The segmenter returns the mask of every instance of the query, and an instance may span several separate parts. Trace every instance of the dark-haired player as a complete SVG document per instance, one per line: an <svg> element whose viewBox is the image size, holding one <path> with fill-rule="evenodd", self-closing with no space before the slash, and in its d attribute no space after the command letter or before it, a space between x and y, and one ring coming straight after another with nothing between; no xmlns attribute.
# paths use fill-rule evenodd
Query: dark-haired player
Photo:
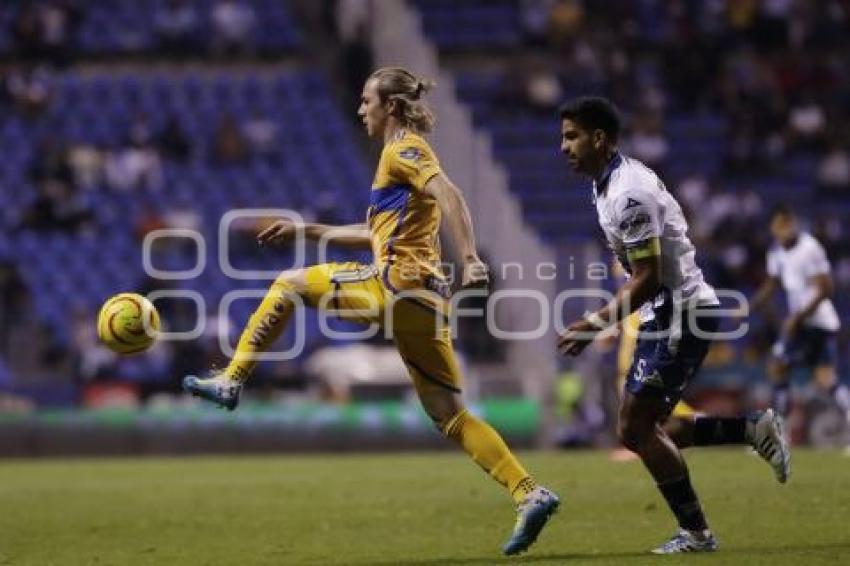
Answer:
<svg viewBox="0 0 850 566"><path fill-rule="evenodd" d="M781 417L770 410L748 417L724 418L697 415L686 420L673 432L664 430L665 420L700 367L719 325L717 296L694 261L695 250L687 235L687 225L681 209L657 175L642 163L619 152L617 146L620 124L618 113L610 102L601 98L580 98L561 107L561 149L574 170L591 178L599 222L609 244L630 276L611 303L571 324L558 341L561 354L579 355L598 333L640 308L641 320L638 342L620 406L618 432L623 445L639 455L679 523L679 532L652 552L662 554L716 550L717 542L709 528L679 448L723 444L750 444L771 466L780 482L786 482L790 469L790 456Z"/></svg>
<svg viewBox="0 0 850 566"><path fill-rule="evenodd" d="M785 206L779 206L771 213L770 230L775 241L767 256L767 278L753 298L752 309L758 309L772 296L780 284L785 291L788 303L788 315L783 324L779 339L773 347L773 355L768 364L768 372L774 384L773 405L781 415L786 416L790 410L789 369L803 365L811 371L813 380L820 389L830 394L846 417L850 419L850 390L838 381L837 366L837 334L840 328L839 317L830 298L834 290L829 261L821 244L810 234L801 230L794 211Z"/></svg>

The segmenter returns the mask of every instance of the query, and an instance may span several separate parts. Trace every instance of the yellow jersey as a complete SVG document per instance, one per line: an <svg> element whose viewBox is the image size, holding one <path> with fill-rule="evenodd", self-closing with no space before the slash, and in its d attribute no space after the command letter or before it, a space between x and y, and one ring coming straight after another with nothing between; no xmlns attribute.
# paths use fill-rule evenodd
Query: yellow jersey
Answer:
<svg viewBox="0 0 850 566"><path fill-rule="evenodd" d="M441 172L439 163L432 149L420 135L403 129L384 146L372 186L367 221L371 236L374 261L381 273L382 281L387 289L394 292L422 287L428 276L443 277L440 267L440 247L438 235L441 217L440 209L435 198L425 193L424 188L428 181Z"/></svg>

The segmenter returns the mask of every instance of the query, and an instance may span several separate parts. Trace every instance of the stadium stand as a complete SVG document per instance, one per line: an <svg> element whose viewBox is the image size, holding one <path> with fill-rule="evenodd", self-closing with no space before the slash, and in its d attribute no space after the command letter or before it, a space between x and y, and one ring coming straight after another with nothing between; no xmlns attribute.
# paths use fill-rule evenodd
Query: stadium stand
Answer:
<svg viewBox="0 0 850 566"><path fill-rule="evenodd" d="M840 60L848 48L846 23L824 5L793 11L789 2L763 7L758 3L726 9L722 4L639 2L611 4L553 1L450 2L442 0L415 0L424 28L441 52L441 64L455 71L458 93L473 112L476 125L492 135L496 157L509 169L512 189L522 203L525 217L547 241L562 249L597 232L593 215L589 213L590 191L584 182L570 174L558 150L557 105L566 98L595 93L613 98L622 108L629 126L622 139L624 150L657 168L687 209L702 263L712 281L727 288L750 290L763 275L765 251L769 243L765 216L777 202L795 205L814 233L826 243L841 290L850 288L850 245L841 220L849 211L846 199L850 185L850 157L846 150L850 74ZM850 312L847 293L836 293L837 305L845 319ZM809 56L782 56L805 44Z"/></svg>
<svg viewBox="0 0 850 566"><path fill-rule="evenodd" d="M120 66L126 61L172 52L174 37L189 38L184 55L217 54L215 9L228 1L152 2L85 3L45 2L31 9L12 2L0 8L0 56L31 64L6 67L0 104L0 259L11 261L26 283L37 322L55 334L50 340L76 358L84 341L67 322L92 309L117 289L155 288L163 284L144 280L140 259L141 240L152 228L193 226L208 239L206 270L190 286L211 303L233 288L258 288L258 281L231 281L218 267L218 221L232 207L290 207L319 218L347 222L362 219L370 174L348 117L334 97L328 75L290 63L244 66L237 70L224 65ZM712 11L712 3L678 3L638 2L614 5L572 2L415 0L424 28L439 49L445 67L454 70L459 94L471 109L477 126L491 134L498 159L505 164L526 218L547 242L560 247L589 241L596 232L587 189L569 172L558 151L557 103L573 94L608 94L621 104L631 126L624 136L625 149L657 166L689 211L702 262L717 285L749 290L761 276L767 237L763 219L772 204L783 201L798 205L830 252L840 289L850 288L850 247L842 220L848 213L846 132L850 75L839 57L848 50L846 26L816 7L805 15ZM253 30L249 53L282 56L304 48L305 36L285 1L259 0L241 24ZM119 376L134 382L169 375L166 361L154 354L120 363ZM153 261L161 269L186 269L195 263L192 245L156 246ZM772 59L759 48L770 43L791 51L794 42L809 42L820 60ZM40 18L45 8L64 13L61 34L27 33L26 18ZM246 269L289 260L286 252L247 252L233 260ZM249 315L251 301L238 301L231 316L237 324ZM845 319L850 310L847 293L838 292L836 301ZM699 44L687 31L699 27ZM640 42L629 30L641 25ZM76 58L86 63L61 66ZM4 383L15 383L6 369Z"/></svg>

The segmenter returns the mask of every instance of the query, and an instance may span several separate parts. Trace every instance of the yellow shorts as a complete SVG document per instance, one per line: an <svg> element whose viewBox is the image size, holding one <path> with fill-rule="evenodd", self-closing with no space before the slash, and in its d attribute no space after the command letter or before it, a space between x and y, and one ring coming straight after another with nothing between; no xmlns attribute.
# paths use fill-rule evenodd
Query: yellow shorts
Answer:
<svg viewBox="0 0 850 566"><path fill-rule="evenodd" d="M446 298L425 289L394 294L385 287L376 266L353 262L320 264L305 269L305 289L298 293L307 305L336 314L340 319L369 324L378 324L392 337L419 394L425 394L437 388L457 393L461 391L462 377L452 345L450 328L448 323L449 303Z"/></svg>

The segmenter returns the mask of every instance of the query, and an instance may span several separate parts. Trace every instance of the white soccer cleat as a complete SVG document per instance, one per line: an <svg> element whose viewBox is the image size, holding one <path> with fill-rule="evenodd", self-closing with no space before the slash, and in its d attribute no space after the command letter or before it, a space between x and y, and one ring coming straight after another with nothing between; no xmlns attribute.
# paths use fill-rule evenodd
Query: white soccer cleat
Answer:
<svg viewBox="0 0 850 566"><path fill-rule="evenodd" d="M767 409L759 417L754 426L754 431L751 443L753 448L773 469L777 479L781 483L786 483L791 474L790 449L784 427L783 419L772 409Z"/></svg>
<svg viewBox="0 0 850 566"><path fill-rule="evenodd" d="M672 554L683 553L706 552L712 552L718 550L718 544L716 539L710 532L701 537L682 528L678 533L662 545L652 550L652 554Z"/></svg>

